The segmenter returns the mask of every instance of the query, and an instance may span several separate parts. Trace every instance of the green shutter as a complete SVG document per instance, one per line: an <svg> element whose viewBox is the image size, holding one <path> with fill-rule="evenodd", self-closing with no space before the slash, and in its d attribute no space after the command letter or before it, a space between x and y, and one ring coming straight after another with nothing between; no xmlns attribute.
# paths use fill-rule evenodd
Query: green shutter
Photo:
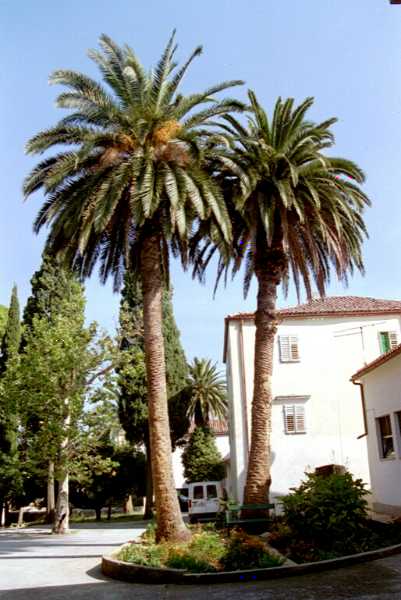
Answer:
<svg viewBox="0 0 401 600"><path fill-rule="evenodd" d="M380 350L382 354L388 352L390 349L390 343L389 336L388 332L380 332L379 335L380 346Z"/></svg>

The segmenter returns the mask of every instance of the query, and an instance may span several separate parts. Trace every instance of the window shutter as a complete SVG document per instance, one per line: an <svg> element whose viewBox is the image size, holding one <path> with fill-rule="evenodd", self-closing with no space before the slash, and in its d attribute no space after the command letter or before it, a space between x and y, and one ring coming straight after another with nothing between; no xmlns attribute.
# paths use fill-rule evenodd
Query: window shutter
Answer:
<svg viewBox="0 0 401 600"><path fill-rule="evenodd" d="M285 405L284 408L284 417L285 431L287 434L291 433L295 433L295 414L294 405Z"/></svg>
<svg viewBox="0 0 401 600"><path fill-rule="evenodd" d="M390 331L389 334L389 338L390 348L391 350L395 349L398 345L398 339L397 332L393 331Z"/></svg>
<svg viewBox="0 0 401 600"><path fill-rule="evenodd" d="M305 413L304 406L302 405L295 405L295 422L296 432L299 433L303 433L306 431L305 424Z"/></svg>
<svg viewBox="0 0 401 600"><path fill-rule="evenodd" d="M280 358L281 362L295 362L299 361L299 357L298 336L279 336L279 340Z"/></svg>
<svg viewBox="0 0 401 600"><path fill-rule="evenodd" d="M291 360L295 361L299 361L299 357L298 338L295 336L289 336L290 351L291 359Z"/></svg>
<svg viewBox="0 0 401 600"><path fill-rule="evenodd" d="M289 434L302 433L306 433L305 418L305 409L304 405L300 404L294 405L284 405L284 419L285 433Z"/></svg>

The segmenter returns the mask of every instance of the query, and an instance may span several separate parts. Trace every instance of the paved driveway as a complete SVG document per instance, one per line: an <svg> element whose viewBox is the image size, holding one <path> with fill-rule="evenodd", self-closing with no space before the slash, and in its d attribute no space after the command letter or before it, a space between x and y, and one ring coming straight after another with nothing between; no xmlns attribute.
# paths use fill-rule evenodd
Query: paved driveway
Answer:
<svg viewBox="0 0 401 600"><path fill-rule="evenodd" d="M79 600L83 599L104 600L167 600L171 599L184 600L340 600L352 598L360 600L399 600L401 596L401 555L357 566L324 573L273 581L193 587L181 586L146 586L113 581L102 577L99 567L100 555L111 551L123 543L136 537L144 528L144 523L129 523L76 526L71 534L63 537L53 536L44 529L36 530L0 531L0 600Z"/></svg>

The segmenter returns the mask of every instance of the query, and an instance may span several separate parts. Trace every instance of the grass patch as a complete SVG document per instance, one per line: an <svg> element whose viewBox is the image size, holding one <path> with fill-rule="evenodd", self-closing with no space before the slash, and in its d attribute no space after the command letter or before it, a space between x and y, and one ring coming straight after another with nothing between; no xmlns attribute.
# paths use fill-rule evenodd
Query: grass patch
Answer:
<svg viewBox="0 0 401 600"><path fill-rule="evenodd" d="M189 542L174 544L163 542L156 544L154 540L154 528L152 524L143 535L141 543L134 543L124 547L118 555L118 559L140 565L181 569L194 573L218 572L236 570L279 566L284 561L269 553L267 546L260 538L240 532L234 532L229 538L223 532L214 530L210 527L204 528L198 526L192 528L193 534Z"/></svg>

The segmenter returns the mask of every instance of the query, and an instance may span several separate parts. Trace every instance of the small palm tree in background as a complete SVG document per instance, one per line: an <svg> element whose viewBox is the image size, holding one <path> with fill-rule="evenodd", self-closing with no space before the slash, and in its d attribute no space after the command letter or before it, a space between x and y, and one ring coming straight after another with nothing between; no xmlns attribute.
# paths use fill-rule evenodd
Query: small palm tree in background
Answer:
<svg viewBox="0 0 401 600"><path fill-rule="evenodd" d="M34 224L36 233L45 225L51 226L45 249L80 273L83 278L90 276L96 264L100 261L100 277L104 283L110 275L114 278L114 288L119 289L125 269L130 269L142 282L144 313L144 330L148 391L150 438L157 519L157 539L175 540L190 536L181 518L173 478L167 405L164 351L161 321L162 292L168 278L170 254L180 255L185 265L188 239L194 219L211 218L222 237L228 242L231 234L230 223L222 194L211 167L219 158L220 145L216 143L217 135L213 130L216 118L243 109L241 103L230 99L218 101L214 94L243 82L231 81L218 84L200 93L184 96L179 93L180 84L192 60L202 52L197 48L179 70L175 61L174 33L155 69L149 73L144 70L131 48L119 46L104 34L100 39L101 51L91 51L90 56L99 68L107 88L83 74L68 70L59 70L52 75L51 82L64 85L67 90L58 95L57 106L70 110L69 114L52 128L33 137L27 144L28 154L40 154L58 146L65 147L42 160L25 180L24 189L26 196L41 189L47 197Z"/></svg>
<svg viewBox="0 0 401 600"><path fill-rule="evenodd" d="M244 294L248 292L251 280L255 275L258 286L255 320L254 386L252 406L251 439L244 503L251 504L267 502L270 485L270 443L273 357L274 341L278 323L276 303L278 286L282 284L286 293L291 274L299 297L302 282L309 300L311 300L313 283L323 297L332 269L342 282L356 269L363 272L361 248L366 232L362 214L365 206L371 203L359 186L364 180L363 171L352 161L325 155L322 151L334 145L334 137L330 129L336 118L317 124L306 119L306 112L314 102L310 97L295 108L293 99L277 100L271 121L253 92L248 92L252 111L246 127L229 115L223 128L228 140L232 140L225 164L230 166L231 175L220 173L232 222L233 244L226 244L216 229L203 222L193 238L194 274L202 276L215 251L220 253L217 282L232 264L234 275L245 262Z"/></svg>
<svg viewBox="0 0 401 600"><path fill-rule="evenodd" d="M196 426L209 427L211 417L223 420L227 418L227 391L225 381L218 371L216 365L212 364L210 360L194 358L193 364L189 366L189 382L186 392L189 398L188 411L188 417L193 418Z"/></svg>

